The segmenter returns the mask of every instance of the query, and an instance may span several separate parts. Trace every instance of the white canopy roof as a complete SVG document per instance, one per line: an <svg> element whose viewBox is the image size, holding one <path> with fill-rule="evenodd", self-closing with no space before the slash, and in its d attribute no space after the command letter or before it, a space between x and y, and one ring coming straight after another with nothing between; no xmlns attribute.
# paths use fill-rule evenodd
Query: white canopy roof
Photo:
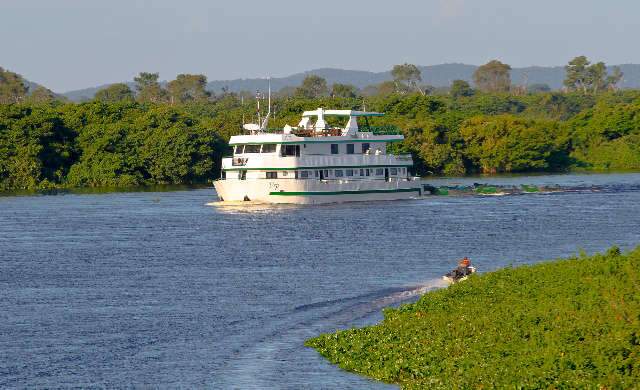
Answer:
<svg viewBox="0 0 640 390"><path fill-rule="evenodd" d="M370 112L350 110L325 110L321 108L311 111L305 111L302 116L305 117L324 115L343 116L353 117L358 116L383 116L383 113L375 112Z"/></svg>

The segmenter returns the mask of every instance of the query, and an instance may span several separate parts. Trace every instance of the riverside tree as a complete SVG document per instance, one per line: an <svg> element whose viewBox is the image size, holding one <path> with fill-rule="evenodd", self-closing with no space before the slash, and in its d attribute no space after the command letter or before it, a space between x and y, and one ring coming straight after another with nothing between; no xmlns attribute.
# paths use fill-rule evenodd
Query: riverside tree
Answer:
<svg viewBox="0 0 640 390"><path fill-rule="evenodd" d="M511 67L507 64L505 64L497 60L493 60L479 67L476 70L473 75L474 82L479 89L485 92L490 92L494 93L499 92L509 92L511 85Z"/></svg>
<svg viewBox="0 0 640 390"><path fill-rule="evenodd" d="M128 100L134 100L134 96L132 91L127 84L121 83L117 83L109 86L96 92L94 99L100 101L110 103Z"/></svg>
<svg viewBox="0 0 640 390"><path fill-rule="evenodd" d="M473 96L474 92L469 83L463 80L454 80L451 86L450 93L453 98L466 97Z"/></svg>
<svg viewBox="0 0 640 390"><path fill-rule="evenodd" d="M391 71L391 74L394 80L396 88L396 92L403 93L409 90L414 90L424 94L424 91L418 87L418 83L422 81L421 72L417 66L413 64L404 63L404 64L395 65Z"/></svg>
<svg viewBox="0 0 640 390"><path fill-rule="evenodd" d="M300 86L296 90L295 95L302 98L306 98L310 99L322 97L329 95L329 90L325 79L319 76L315 75L307 75Z"/></svg>
<svg viewBox="0 0 640 390"><path fill-rule="evenodd" d="M177 103L196 102L206 101L211 96L210 92L206 90L207 80L206 76L199 74L179 74L176 79L168 83L167 88L169 95L170 102L173 104Z"/></svg>
<svg viewBox="0 0 640 390"><path fill-rule="evenodd" d="M357 89L355 86L348 84L335 83L332 87L331 95L332 97L351 98L355 98L357 95Z"/></svg>
<svg viewBox="0 0 640 390"><path fill-rule="evenodd" d="M140 72L138 76L133 79L136 85L137 95L137 99L142 102L151 102L158 103L166 101L167 95L166 91L161 86L159 82L159 73Z"/></svg>
<svg viewBox="0 0 640 390"><path fill-rule="evenodd" d="M579 91L583 93L597 93L609 89L615 89L618 83L622 80L623 74L619 67L614 67L613 72L609 75L606 66L604 62L591 63L586 56L578 56L573 59L565 66L566 76L563 82L564 86L570 91Z"/></svg>
<svg viewBox="0 0 640 390"><path fill-rule="evenodd" d="M38 86L30 93L26 100L33 103L46 103L61 99L55 94L55 93L43 86Z"/></svg>
<svg viewBox="0 0 640 390"><path fill-rule="evenodd" d="M28 88L22 77L18 74L4 69L0 66L0 104L18 103L26 97L28 90Z"/></svg>

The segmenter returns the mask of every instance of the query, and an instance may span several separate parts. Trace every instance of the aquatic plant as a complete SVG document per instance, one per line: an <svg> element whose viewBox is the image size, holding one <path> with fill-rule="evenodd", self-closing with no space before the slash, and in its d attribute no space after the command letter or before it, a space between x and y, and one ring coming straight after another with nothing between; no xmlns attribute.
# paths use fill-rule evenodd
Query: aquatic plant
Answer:
<svg viewBox="0 0 640 390"><path fill-rule="evenodd" d="M505 269L477 276L448 288L428 293L415 303L384 311L384 320L378 325L357 329L344 330L310 339L306 345L314 348L331 362L346 370L410 388L634 388L640 381L640 248L624 255L615 246L607 253Z"/></svg>

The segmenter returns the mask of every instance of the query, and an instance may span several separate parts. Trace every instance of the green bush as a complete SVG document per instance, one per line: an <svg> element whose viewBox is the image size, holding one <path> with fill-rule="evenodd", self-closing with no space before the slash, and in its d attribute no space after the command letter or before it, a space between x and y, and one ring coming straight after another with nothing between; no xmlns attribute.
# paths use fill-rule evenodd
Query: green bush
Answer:
<svg viewBox="0 0 640 390"><path fill-rule="evenodd" d="M640 248L623 255L615 247L605 254L506 269L473 277L464 282L426 294L416 303L384 310L385 319L378 325L326 334L307 341L306 345L317 349L320 354L343 369L387 382L400 384L405 388L595 388L625 389L637 387L640 382Z"/></svg>

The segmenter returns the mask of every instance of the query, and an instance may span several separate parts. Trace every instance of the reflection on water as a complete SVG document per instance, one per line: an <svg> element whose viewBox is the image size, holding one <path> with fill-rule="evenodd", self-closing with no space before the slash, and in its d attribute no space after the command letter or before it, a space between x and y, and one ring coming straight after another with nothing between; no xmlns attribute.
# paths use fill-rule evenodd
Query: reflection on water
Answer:
<svg viewBox="0 0 640 390"><path fill-rule="evenodd" d="M143 192L67 193L63 196L0 196L0 387L194 387L255 389L274 388L394 388L337 370L304 345L304 340L322 332L374 323L381 318L380 308L416 299L422 292L441 286L440 276L451 269L461 256L469 256L481 271L570 255L582 249L588 252L601 251L614 244L627 249L640 242L640 174L623 175L580 175L495 178L497 185L538 184L601 189L503 197L444 196L412 201L359 203L313 206L242 204L219 204L211 188Z"/></svg>
<svg viewBox="0 0 640 390"><path fill-rule="evenodd" d="M263 213L276 213L287 212L305 207L304 205L286 204L271 204L252 201L216 201L206 203L206 206L215 207L218 212L223 213Z"/></svg>

